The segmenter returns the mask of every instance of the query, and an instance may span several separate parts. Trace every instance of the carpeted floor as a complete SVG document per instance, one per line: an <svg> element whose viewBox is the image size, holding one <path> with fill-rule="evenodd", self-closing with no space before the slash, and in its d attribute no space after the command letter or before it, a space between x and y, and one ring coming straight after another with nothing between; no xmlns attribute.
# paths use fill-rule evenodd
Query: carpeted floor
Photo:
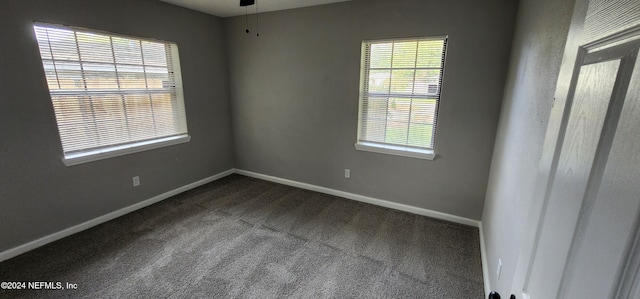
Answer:
<svg viewBox="0 0 640 299"><path fill-rule="evenodd" d="M77 290L0 290L0 298L281 298L484 298L478 229L242 176L232 175L6 261L0 264L0 281L77 283Z"/></svg>

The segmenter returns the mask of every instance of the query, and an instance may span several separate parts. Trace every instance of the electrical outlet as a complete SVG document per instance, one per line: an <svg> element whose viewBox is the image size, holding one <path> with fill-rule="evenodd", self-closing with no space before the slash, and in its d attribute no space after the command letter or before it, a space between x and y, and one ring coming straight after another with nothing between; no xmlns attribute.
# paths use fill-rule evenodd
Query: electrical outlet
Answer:
<svg viewBox="0 0 640 299"><path fill-rule="evenodd" d="M345 178L350 178L350 169L345 169L344 174Z"/></svg>
<svg viewBox="0 0 640 299"><path fill-rule="evenodd" d="M502 264L501 259L498 260L498 265L496 273L497 275L497 279L500 280L502 268L503 265Z"/></svg>
<svg viewBox="0 0 640 299"><path fill-rule="evenodd" d="M133 186L136 187L140 185L140 180L139 176L135 176L133 177L132 178Z"/></svg>

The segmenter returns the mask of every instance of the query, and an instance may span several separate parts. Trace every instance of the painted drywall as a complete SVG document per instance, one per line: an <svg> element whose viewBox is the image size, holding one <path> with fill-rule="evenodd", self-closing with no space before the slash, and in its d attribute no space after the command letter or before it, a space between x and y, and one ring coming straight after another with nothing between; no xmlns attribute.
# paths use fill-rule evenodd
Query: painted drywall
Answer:
<svg viewBox="0 0 640 299"><path fill-rule="evenodd" d="M510 65L493 157L482 222L486 248L487 264L491 289L507 295L516 291L511 289L521 243L521 236L525 234L529 207L532 203L539 163L561 63L574 5L574 0L559 1L553 0L521 0L519 9ZM501 277L498 281L497 272L498 259L502 260L503 267Z"/></svg>
<svg viewBox="0 0 640 299"><path fill-rule="evenodd" d="M481 217L495 135L503 93L515 20L517 0L473 0L455 1L421 0L355 0L350 2L260 14L259 19L260 38L256 36L256 17L249 16L250 34L245 34L245 16L225 19L229 58L236 168L391 201L477 220ZM357 128L361 44L363 40L431 36L448 35L449 39L436 144L438 157L432 161L359 151L354 148ZM351 179L344 179L344 168L351 169Z"/></svg>
<svg viewBox="0 0 640 299"><path fill-rule="evenodd" d="M226 52L222 19L152 0L55 0L0 0L0 138L0 252L81 223L232 168L233 160ZM52 107L32 26L34 21L72 25L124 34L177 42L179 47L190 142L182 144L69 167L64 166L61 160L62 152ZM135 175L140 176L142 186L133 189L131 178Z"/></svg>

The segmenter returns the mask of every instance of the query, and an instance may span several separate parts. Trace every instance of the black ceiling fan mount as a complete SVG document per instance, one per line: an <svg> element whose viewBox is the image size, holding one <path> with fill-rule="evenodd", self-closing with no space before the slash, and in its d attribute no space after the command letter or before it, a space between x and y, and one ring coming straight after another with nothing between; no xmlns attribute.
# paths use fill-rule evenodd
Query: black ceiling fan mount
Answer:
<svg viewBox="0 0 640 299"><path fill-rule="evenodd" d="M255 0L240 0L240 5L241 7L253 5L255 4Z"/></svg>
<svg viewBox="0 0 640 299"><path fill-rule="evenodd" d="M247 6L250 6L255 4L256 24L256 28L258 28L258 5L256 4L256 0L240 0L240 7L245 7L245 17L246 29L245 31L247 34L250 33L248 21L248 10ZM259 32L257 32L256 36L260 36Z"/></svg>
<svg viewBox="0 0 640 299"><path fill-rule="evenodd" d="M249 11L246 6L256 5L256 31L258 27L258 4L256 4L256 0L240 0L240 7L244 7L244 20L246 24L247 28L244 32L249 33ZM256 36L260 36L260 32L256 32Z"/></svg>

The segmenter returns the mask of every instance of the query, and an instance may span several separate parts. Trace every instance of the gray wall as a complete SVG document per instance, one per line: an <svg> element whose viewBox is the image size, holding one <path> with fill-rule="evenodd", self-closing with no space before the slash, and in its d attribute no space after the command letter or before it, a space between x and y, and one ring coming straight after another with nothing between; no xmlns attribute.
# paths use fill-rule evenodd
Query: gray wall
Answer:
<svg viewBox="0 0 640 299"><path fill-rule="evenodd" d="M229 55L233 127L237 168L355 193L479 220L481 217L514 26L517 0L475 0L453 1L426 0L355 0L351 2L260 14L260 38L255 37L255 19L250 17L252 34L245 34L245 16L225 19ZM367 39L416 37L448 34L449 40L436 145L439 158L430 161L359 151L353 147L356 140L361 42ZM344 179L344 168L352 169L352 179Z"/></svg>
<svg viewBox="0 0 640 299"><path fill-rule="evenodd" d="M555 90L572 13L574 0L559 1L555 0L521 0L519 10L509 72L496 140L482 221L489 269L489 280L492 288L506 295L510 292L521 242L521 237L524 233L535 182L545 134ZM496 275L498 259L502 259L503 269L500 281Z"/></svg>
<svg viewBox="0 0 640 299"><path fill-rule="evenodd" d="M223 25L221 19L151 0L19 0L0 0L0 152L0 252L17 246L215 174L233 167L233 159L226 54ZM189 143L68 167L61 163L62 152L52 107L32 27L33 21L67 24L131 35L173 41L179 45L189 132L192 138ZM141 187L133 188L131 178L139 174L142 183Z"/></svg>

